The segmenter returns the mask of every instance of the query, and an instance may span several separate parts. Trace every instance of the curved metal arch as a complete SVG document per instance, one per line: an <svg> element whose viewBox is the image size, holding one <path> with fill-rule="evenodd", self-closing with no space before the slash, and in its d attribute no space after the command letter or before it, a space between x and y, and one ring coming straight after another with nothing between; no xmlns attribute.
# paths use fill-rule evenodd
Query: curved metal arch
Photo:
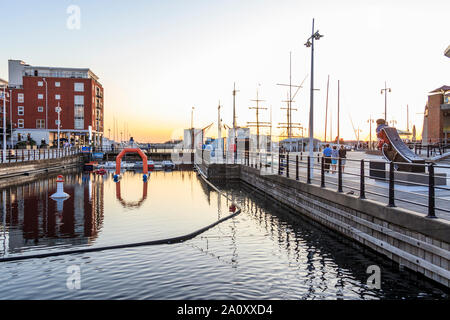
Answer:
<svg viewBox="0 0 450 320"><path fill-rule="evenodd" d="M116 169L115 173L116 175L120 175L121 161L123 156L127 153L138 153L142 159L143 163L143 173L148 176L148 168L147 157L140 148L124 148L118 155L116 158Z"/></svg>

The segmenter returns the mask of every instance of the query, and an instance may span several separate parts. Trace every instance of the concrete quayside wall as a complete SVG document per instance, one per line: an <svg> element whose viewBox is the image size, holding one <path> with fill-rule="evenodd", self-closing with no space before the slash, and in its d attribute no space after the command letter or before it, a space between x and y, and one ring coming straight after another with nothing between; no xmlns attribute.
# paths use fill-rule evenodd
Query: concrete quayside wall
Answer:
<svg viewBox="0 0 450 320"><path fill-rule="evenodd" d="M78 154L61 158L48 159L42 160L35 160L22 162L12 163L6 163L0 164L0 187L3 179L7 178L20 176L27 175L40 172L61 169L82 164L84 159L82 155Z"/></svg>
<svg viewBox="0 0 450 320"><path fill-rule="evenodd" d="M257 169L241 165L214 164L208 165L202 164L198 166L210 180L239 180L257 189L267 196L272 198L288 206L297 212L359 243L372 249L403 266L439 283L450 288L450 271L449 267L450 253L450 222L442 219L430 219L421 214L401 208L389 207L382 203L337 192L331 189L323 188L277 175L264 175Z"/></svg>

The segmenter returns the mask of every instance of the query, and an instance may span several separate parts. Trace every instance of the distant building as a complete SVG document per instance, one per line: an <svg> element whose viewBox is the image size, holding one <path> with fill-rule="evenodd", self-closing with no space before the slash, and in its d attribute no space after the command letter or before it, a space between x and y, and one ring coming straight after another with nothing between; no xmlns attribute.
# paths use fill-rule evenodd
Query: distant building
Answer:
<svg viewBox="0 0 450 320"><path fill-rule="evenodd" d="M60 138L66 139L75 145L86 145L90 142L97 146L101 145L104 129L103 119L104 109L104 90L97 77L90 69L84 68L51 67L31 66L19 60L8 60L9 87L12 91L12 105L7 109L7 113L12 109L13 135L13 141L17 142L25 139L29 136L39 145L44 142L51 145L56 145L57 137L58 114L56 110L58 103L61 108L60 118L61 122L60 133Z"/></svg>
<svg viewBox="0 0 450 320"><path fill-rule="evenodd" d="M441 142L448 143L450 142L450 86L443 86L432 91L428 95L428 101L425 107L422 140L424 144Z"/></svg>

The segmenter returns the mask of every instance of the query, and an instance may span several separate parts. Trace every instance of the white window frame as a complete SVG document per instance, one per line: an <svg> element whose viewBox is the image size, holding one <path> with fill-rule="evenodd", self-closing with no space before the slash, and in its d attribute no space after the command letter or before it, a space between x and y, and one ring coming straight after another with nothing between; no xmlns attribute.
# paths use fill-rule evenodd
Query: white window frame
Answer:
<svg viewBox="0 0 450 320"><path fill-rule="evenodd" d="M36 129L45 129L45 119L36 119ZM39 127L38 125L38 121L40 125Z"/></svg>
<svg viewBox="0 0 450 320"><path fill-rule="evenodd" d="M60 82L58 81L55 82L55 87L60 87Z"/></svg>
<svg viewBox="0 0 450 320"><path fill-rule="evenodd" d="M84 92L84 84L83 82L79 83L75 82L77 83L74 83L74 91L77 92Z"/></svg>
<svg viewBox="0 0 450 320"><path fill-rule="evenodd" d="M61 100L61 95L59 94L55 94L55 100Z"/></svg>
<svg viewBox="0 0 450 320"><path fill-rule="evenodd" d="M44 111L44 107L42 106L38 106L37 109L38 112L43 112Z"/></svg>
<svg viewBox="0 0 450 320"><path fill-rule="evenodd" d="M18 128L22 129L23 127L24 129L24 119L18 119Z"/></svg>
<svg viewBox="0 0 450 320"><path fill-rule="evenodd" d="M41 100L43 100L44 94L39 93L38 95L38 99Z"/></svg>
<svg viewBox="0 0 450 320"><path fill-rule="evenodd" d="M43 87L43 81L38 81L37 85L40 87Z"/></svg>
<svg viewBox="0 0 450 320"><path fill-rule="evenodd" d="M24 93L18 93L17 100L18 103L23 103L24 101Z"/></svg>
<svg viewBox="0 0 450 320"><path fill-rule="evenodd" d="M19 117L20 116L24 116L24 106L18 106L17 109Z"/></svg>

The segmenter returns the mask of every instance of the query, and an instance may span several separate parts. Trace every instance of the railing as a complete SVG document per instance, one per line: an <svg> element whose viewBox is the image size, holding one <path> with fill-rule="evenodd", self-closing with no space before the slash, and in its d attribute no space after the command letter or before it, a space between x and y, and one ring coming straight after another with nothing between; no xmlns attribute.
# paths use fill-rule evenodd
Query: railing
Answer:
<svg viewBox="0 0 450 320"><path fill-rule="evenodd" d="M61 158L70 156L75 155L81 152L81 148L77 147L73 147L67 148L62 147L59 150L55 148L45 149L10 149L6 150L6 156L4 160L4 152L2 149L0 152L0 163L14 163L32 161L37 160L41 160Z"/></svg>
<svg viewBox="0 0 450 320"><path fill-rule="evenodd" d="M427 162L423 164L407 164L412 172L399 171L395 169L401 166L405 166L405 163L395 162L385 162L381 159L324 158L321 153L315 153L312 158L306 153L299 152L293 153L269 153L241 152L237 154L226 154L222 157L204 157L204 163L235 163L259 169L262 175L279 175L324 188L332 188L339 193L344 193L364 199L373 200L384 203L390 207L399 207L424 214L428 218L442 218L450 220L450 190L449 186L450 166ZM374 165L370 166L371 162L377 162L382 168L378 168ZM335 165L330 161L335 160Z"/></svg>

